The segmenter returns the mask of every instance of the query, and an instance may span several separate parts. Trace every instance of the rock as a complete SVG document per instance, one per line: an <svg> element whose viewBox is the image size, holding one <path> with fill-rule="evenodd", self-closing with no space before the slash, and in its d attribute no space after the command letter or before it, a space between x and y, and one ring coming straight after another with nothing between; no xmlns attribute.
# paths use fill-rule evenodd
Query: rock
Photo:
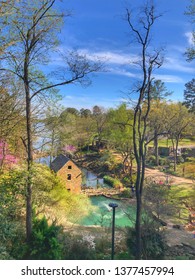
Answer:
<svg viewBox="0 0 195 280"><path fill-rule="evenodd" d="M179 225L173 225L172 227L176 229L181 229L181 226Z"/></svg>

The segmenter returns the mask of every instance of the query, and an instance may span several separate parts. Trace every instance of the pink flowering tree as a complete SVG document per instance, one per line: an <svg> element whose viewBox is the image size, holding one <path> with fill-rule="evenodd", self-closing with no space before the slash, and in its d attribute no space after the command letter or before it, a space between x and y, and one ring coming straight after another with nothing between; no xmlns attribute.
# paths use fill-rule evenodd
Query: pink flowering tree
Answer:
<svg viewBox="0 0 195 280"><path fill-rule="evenodd" d="M143 199L144 205L146 210L153 215L153 214L159 219L163 216L168 216L174 213L175 212L175 208L173 204L171 202L171 195L169 186L166 182L165 180L161 179L160 180L155 178L147 178L147 180L145 180L145 186L143 194L144 201Z"/></svg>
<svg viewBox="0 0 195 280"><path fill-rule="evenodd" d="M71 145L66 145L62 148L62 152L67 155L72 156L77 150L77 148L75 146Z"/></svg>
<svg viewBox="0 0 195 280"><path fill-rule="evenodd" d="M18 158L11 154L9 148L8 149L8 145L4 140L0 140L0 166L1 168L5 165L10 167L11 166L15 164L17 164L18 160Z"/></svg>

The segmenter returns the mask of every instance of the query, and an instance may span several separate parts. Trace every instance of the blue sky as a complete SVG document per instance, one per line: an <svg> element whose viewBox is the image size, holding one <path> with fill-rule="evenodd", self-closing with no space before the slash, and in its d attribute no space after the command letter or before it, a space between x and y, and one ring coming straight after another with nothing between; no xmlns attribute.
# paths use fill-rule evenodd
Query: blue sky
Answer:
<svg viewBox="0 0 195 280"><path fill-rule="evenodd" d="M135 44L131 43L131 38L128 33L129 31L128 24L122 18L125 12L125 7L136 8L143 4L146 1L140 0L123 1L119 0L76 0L72 1L64 1L62 5L65 10L69 9L74 13L72 17L67 19L60 36L62 42L60 48L65 50L70 49L77 49L88 56L92 60L97 56L102 60L106 60L105 66L108 71L103 73L98 73L92 80L92 86L85 88L78 86L72 85L60 88L60 92L64 98L62 102L65 107L90 108L95 105L103 106L108 108L117 106L126 98L126 94L131 88L139 76L139 71L134 65L128 62L134 61L139 54ZM189 3L189 0L156 0L154 2L159 12L164 14L155 24L152 36L153 38L152 44L156 47L165 47L165 60L163 65L159 70L155 72L155 78L160 79L164 82L168 90L173 92L171 99L177 101L183 99L184 84L194 78L195 66L195 62L186 62L184 55L186 48L190 46L192 26L184 12Z"/></svg>

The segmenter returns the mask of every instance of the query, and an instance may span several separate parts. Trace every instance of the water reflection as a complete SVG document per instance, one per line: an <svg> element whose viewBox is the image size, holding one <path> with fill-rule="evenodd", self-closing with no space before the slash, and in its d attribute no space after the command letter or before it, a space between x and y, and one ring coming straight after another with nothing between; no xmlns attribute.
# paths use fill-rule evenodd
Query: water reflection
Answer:
<svg viewBox="0 0 195 280"><path fill-rule="evenodd" d="M96 189L100 187L101 188L110 188L110 186L108 184L104 183L104 182L103 178L100 178L95 174L90 171L89 171L86 169L80 169L82 170L83 178L82 185L83 187L92 188Z"/></svg>

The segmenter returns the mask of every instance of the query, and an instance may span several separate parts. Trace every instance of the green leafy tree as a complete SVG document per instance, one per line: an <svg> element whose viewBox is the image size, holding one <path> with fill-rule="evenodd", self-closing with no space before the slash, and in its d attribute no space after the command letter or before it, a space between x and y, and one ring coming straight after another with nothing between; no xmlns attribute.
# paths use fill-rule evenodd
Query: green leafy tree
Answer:
<svg viewBox="0 0 195 280"><path fill-rule="evenodd" d="M153 140L154 144L154 152L156 160L156 164L158 167L159 163L158 144L158 140L159 136L166 135L165 127L164 124L166 117L166 103L165 99L170 95L171 95L171 91L170 93L165 86L165 84L160 80L155 80L152 84L151 91L151 96L152 100L151 104L151 108L148 119L149 125L148 134L148 139Z"/></svg>
<svg viewBox="0 0 195 280"><path fill-rule="evenodd" d="M108 123L107 138L110 142L113 147L121 154L122 158L123 172L125 173L129 173L131 179L132 178L133 166L134 153L133 148L133 137L132 132L133 115L133 111L127 108L126 104L122 104L116 109L111 109L108 113Z"/></svg>
<svg viewBox="0 0 195 280"><path fill-rule="evenodd" d="M54 51L58 44L57 36L60 29L63 18L68 16L68 13L64 15L55 7L57 0L49 0L30 2L24 0L15 2L14 13L10 16L6 27L9 31L10 37L16 39L13 47L11 46L6 49L7 53L7 61L3 65L1 71L14 74L23 84L23 88L25 95L26 125L26 134L25 145L27 152L27 168L29 176L27 181L26 204L26 232L28 242L32 232L32 195L33 187L31 179L31 172L33 161L33 116L32 118L33 107L40 102L40 98L43 99L53 93L53 89L59 86L71 84L71 83L89 85L89 74L97 71L101 68L99 63L92 63L87 60L85 56L81 55L76 52L72 52L63 56L64 67L61 72L55 70L55 84L53 79L49 81L48 76L44 71L40 71L40 66L46 65L50 61L52 51Z"/></svg>
<svg viewBox="0 0 195 280"><path fill-rule="evenodd" d="M45 127L45 131L43 135L42 136L43 141L42 146L42 153L48 155L49 155L49 161L50 165L51 163L56 155L57 156L59 148L60 141L61 129L63 126L61 121L60 116L62 109L61 109L59 104L58 108L55 106L49 107L46 112L46 115L43 121Z"/></svg>
<svg viewBox="0 0 195 280"><path fill-rule="evenodd" d="M186 133L188 128L189 128L191 123L193 123L193 117L188 111L186 107L180 103L172 103L167 106L167 112L168 120L166 124L166 128L168 132L170 138L172 142L172 147L174 159L174 171L176 171L178 158L178 150L179 142L184 134Z"/></svg>
<svg viewBox="0 0 195 280"><path fill-rule="evenodd" d="M162 101L157 99L158 100L152 100L151 103L151 108L150 113L148 119L148 128L147 132L148 142L149 142L153 141L154 145L155 164L158 166L159 164L158 142L160 136L166 136L168 132L167 131L165 126L167 119L167 103L166 101Z"/></svg>
<svg viewBox="0 0 195 280"><path fill-rule="evenodd" d="M187 49L186 53L185 53L187 57L187 61L189 61L189 62L194 60L195 58L195 32L193 28L192 35L192 41L191 46ZM187 7L187 11L184 13L191 18L191 22L193 27L194 27L195 21L195 4L194 0L191 0L191 2L189 6Z"/></svg>
<svg viewBox="0 0 195 280"><path fill-rule="evenodd" d="M100 149L101 143L102 140L106 130L107 122L107 114L106 110L102 107L95 105L93 108L92 112L93 114L93 118L95 122L95 140L97 141L97 145L98 149Z"/></svg>
<svg viewBox="0 0 195 280"><path fill-rule="evenodd" d="M7 0L5 1L1 1L0 10L0 33L1 31L0 40L0 60L4 58L6 54L5 53L6 48L14 44L14 42L13 38L8 38L5 34L6 28L7 30L8 18L13 14L14 10L14 6L15 0Z"/></svg>

